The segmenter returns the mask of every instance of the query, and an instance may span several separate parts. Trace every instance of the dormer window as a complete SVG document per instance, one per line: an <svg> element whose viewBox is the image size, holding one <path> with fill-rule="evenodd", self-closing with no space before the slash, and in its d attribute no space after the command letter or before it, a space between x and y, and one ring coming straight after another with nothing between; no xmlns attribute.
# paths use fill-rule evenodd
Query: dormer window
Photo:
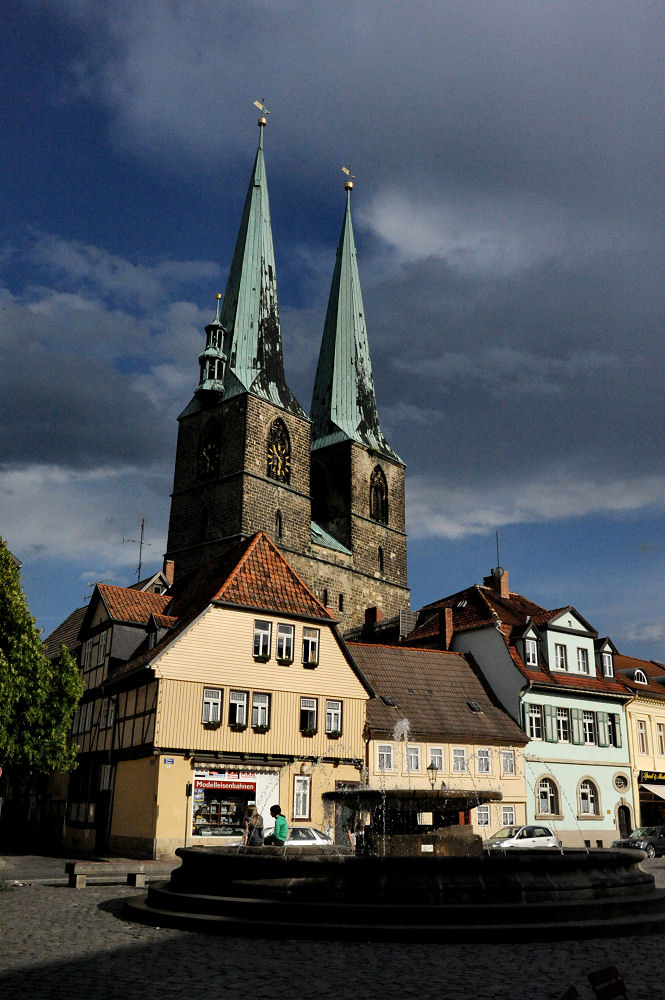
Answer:
<svg viewBox="0 0 665 1000"><path fill-rule="evenodd" d="M527 638L524 640L525 652L525 662L528 667L538 667L538 651L537 640L531 638Z"/></svg>
<svg viewBox="0 0 665 1000"><path fill-rule="evenodd" d="M614 674L613 660L612 653L607 651L602 653L602 664L603 676L606 678L612 678Z"/></svg>
<svg viewBox="0 0 665 1000"><path fill-rule="evenodd" d="M557 670L565 671L568 669L567 656L567 650L565 644L555 644L555 665Z"/></svg>
<svg viewBox="0 0 665 1000"><path fill-rule="evenodd" d="M648 679L644 671L640 669L636 669L633 676L634 683L644 684L648 684Z"/></svg>

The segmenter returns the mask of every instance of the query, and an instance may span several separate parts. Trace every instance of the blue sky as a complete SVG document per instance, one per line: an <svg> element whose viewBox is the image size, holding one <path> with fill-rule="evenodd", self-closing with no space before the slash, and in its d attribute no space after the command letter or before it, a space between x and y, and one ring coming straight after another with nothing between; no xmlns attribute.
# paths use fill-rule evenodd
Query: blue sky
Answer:
<svg viewBox="0 0 665 1000"><path fill-rule="evenodd" d="M0 251L0 532L21 561L30 608L47 632L82 601L96 580L129 584L136 573L138 525L146 517L145 571L159 568L165 541L178 413L192 396L203 333L225 281L257 139L255 99L264 99L271 112L265 140L287 380L307 410L344 205L342 163L356 173L353 214L379 411L387 439L406 462L410 584L415 607L478 581L496 564L496 532L511 588L550 608L571 604L623 652L665 661L665 536L663 279L665 8L659 3L503 1L343 2L145 0L141 3L9 0L0 47L3 206Z"/></svg>

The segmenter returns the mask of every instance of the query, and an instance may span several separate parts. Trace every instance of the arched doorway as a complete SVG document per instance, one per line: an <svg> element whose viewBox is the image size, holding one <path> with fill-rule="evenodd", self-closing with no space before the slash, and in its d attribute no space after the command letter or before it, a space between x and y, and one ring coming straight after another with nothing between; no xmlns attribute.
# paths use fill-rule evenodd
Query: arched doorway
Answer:
<svg viewBox="0 0 665 1000"><path fill-rule="evenodd" d="M625 805L619 805L617 812L617 820L619 831L621 838L627 838L632 831L631 812L629 807Z"/></svg>

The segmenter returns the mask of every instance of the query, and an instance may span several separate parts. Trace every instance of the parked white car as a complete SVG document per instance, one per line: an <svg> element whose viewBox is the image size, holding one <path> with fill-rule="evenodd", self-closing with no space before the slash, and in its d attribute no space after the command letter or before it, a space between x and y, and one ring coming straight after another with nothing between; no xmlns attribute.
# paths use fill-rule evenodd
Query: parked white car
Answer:
<svg viewBox="0 0 665 1000"><path fill-rule="evenodd" d="M520 827L514 826L505 827L490 837L485 844L486 849L505 849L514 848L519 849L552 848L560 849L561 845L559 840L549 827L537 825Z"/></svg>
<svg viewBox="0 0 665 1000"><path fill-rule="evenodd" d="M286 845L290 847L296 847L320 845L332 845L333 841L325 832L313 827L307 827L295 826L289 827L287 835ZM265 836L270 836L273 832L273 828L265 830Z"/></svg>

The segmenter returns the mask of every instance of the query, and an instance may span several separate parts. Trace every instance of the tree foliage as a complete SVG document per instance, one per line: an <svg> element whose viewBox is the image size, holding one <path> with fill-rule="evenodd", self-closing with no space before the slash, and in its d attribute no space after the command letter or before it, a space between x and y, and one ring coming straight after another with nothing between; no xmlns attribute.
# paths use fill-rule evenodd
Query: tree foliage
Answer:
<svg viewBox="0 0 665 1000"><path fill-rule="evenodd" d="M45 654L35 619L31 616L21 584L19 569L10 554L4 540L0 538L0 764L46 773L55 770L69 770L75 765L76 748L70 737L72 717L82 693L83 685L76 663L63 645L59 659L52 663Z"/></svg>

